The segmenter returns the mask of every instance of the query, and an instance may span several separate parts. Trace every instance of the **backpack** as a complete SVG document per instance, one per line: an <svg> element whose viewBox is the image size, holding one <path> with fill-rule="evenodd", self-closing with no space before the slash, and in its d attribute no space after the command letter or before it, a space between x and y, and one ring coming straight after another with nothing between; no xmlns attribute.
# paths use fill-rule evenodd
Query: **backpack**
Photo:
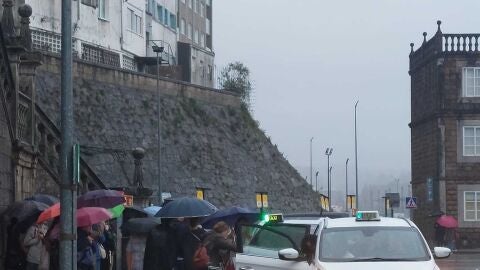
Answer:
<svg viewBox="0 0 480 270"><path fill-rule="evenodd" d="M194 253L193 259L193 263L194 269L207 269L210 259L210 258L207 251L206 245L204 245L201 241L196 235L192 233L193 236L200 241L200 242L197 248Z"/></svg>

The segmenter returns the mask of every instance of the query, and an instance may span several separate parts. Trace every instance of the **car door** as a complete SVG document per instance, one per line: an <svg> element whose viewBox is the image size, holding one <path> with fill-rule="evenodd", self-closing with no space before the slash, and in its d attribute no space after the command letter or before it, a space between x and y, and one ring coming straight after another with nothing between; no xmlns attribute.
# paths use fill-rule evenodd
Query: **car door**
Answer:
<svg viewBox="0 0 480 270"><path fill-rule="evenodd" d="M307 263L305 254L303 254L301 248L304 237L310 233L310 226L306 225L288 224L283 224L262 225L243 225L241 228L241 235L239 235L239 245L241 250L236 257L236 264L237 270L267 270L280 269L299 270L314 269ZM279 259L279 250L294 249L299 253L298 259Z"/></svg>

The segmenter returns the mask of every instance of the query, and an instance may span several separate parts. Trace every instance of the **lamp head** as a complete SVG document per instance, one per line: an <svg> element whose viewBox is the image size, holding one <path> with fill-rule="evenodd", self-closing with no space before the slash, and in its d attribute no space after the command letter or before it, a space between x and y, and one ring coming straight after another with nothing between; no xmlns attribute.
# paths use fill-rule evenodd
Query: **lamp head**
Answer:
<svg viewBox="0 0 480 270"><path fill-rule="evenodd" d="M153 45L152 48L155 53L162 53L164 51L164 47L162 46Z"/></svg>

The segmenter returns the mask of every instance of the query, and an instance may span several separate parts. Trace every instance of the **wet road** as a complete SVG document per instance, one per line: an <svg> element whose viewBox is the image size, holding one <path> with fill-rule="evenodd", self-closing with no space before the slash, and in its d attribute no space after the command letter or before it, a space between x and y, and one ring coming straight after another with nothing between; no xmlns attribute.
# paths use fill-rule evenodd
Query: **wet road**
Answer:
<svg viewBox="0 0 480 270"><path fill-rule="evenodd" d="M436 259L437 264L441 270L480 270L480 253L473 253L471 254L454 254L446 259Z"/></svg>

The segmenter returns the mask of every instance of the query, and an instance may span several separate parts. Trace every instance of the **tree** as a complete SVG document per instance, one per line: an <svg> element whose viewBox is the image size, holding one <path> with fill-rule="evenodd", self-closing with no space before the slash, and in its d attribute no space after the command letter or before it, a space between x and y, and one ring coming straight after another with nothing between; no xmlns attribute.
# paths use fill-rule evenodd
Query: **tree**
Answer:
<svg viewBox="0 0 480 270"><path fill-rule="evenodd" d="M250 99L251 93L253 89L253 84L250 78L250 72L248 68L242 63L237 61L237 62L230 63L222 69L219 79L220 85L223 89L231 91L239 94L244 104L250 109Z"/></svg>

